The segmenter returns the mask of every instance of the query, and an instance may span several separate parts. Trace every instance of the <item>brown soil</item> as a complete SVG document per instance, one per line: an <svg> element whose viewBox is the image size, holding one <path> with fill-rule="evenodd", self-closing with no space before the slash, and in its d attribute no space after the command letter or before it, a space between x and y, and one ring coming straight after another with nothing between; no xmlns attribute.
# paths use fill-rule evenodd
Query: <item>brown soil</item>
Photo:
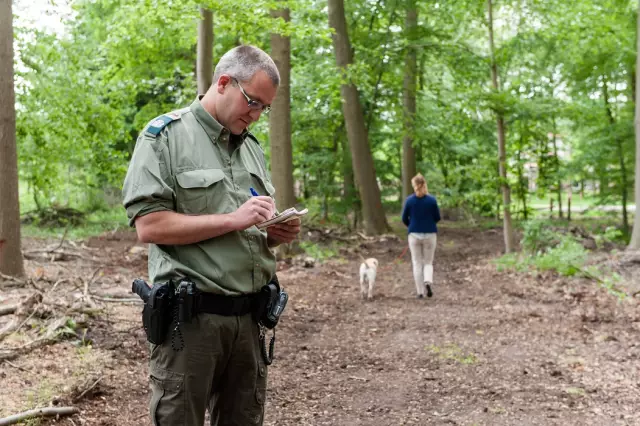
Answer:
<svg viewBox="0 0 640 426"><path fill-rule="evenodd" d="M408 253L400 263L396 260L407 244L403 239L371 240L360 245L360 254L379 258L380 266L373 302L360 301L357 273L360 258L353 254L308 268L281 264L280 281L290 293L290 301L277 332L276 359L270 370L266 425L585 425L640 425L640 317L635 299L620 302L591 283L551 275L532 275L498 272L491 260L501 252L502 236L497 230L480 231L442 226L436 256L434 298L416 300ZM96 317L81 318L77 333L83 336L40 348L0 366L0 418L56 399L60 405L76 405L82 413L40 424L123 426L148 424L147 347L140 327L139 304L97 302L105 311ZM41 278L35 285L46 292L44 283L75 276L89 279L98 268L91 290L93 294L128 295L132 278L146 275L146 254L131 248L137 246L134 234L122 232L88 240L85 258L62 262L28 261L29 275ZM81 297L83 284L70 278L49 295L69 301ZM0 303L8 303L34 291L29 287L2 291ZM24 331L2 342L0 348L16 346L29 335ZM74 403L72 398L96 380L98 384ZM40 241L29 241L28 248L45 245ZM8 319L0 316L0 327Z"/></svg>

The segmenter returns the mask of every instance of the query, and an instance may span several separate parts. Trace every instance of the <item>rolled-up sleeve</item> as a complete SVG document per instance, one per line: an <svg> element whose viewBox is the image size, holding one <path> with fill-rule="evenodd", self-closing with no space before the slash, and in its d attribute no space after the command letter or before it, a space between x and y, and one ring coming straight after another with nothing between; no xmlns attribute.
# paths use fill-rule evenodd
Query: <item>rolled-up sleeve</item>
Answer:
<svg viewBox="0 0 640 426"><path fill-rule="evenodd" d="M135 226L135 218L159 211L175 210L175 194L173 180L171 176L170 158L164 135L153 137L143 133L138 139L125 179L122 192L123 198L123 204L127 212L130 226Z"/></svg>

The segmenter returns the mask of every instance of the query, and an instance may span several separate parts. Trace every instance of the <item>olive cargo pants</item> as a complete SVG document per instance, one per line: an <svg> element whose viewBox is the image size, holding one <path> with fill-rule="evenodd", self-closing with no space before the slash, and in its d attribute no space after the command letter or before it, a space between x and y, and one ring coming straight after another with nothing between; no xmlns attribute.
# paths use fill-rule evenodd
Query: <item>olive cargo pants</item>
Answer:
<svg viewBox="0 0 640 426"><path fill-rule="evenodd" d="M181 335L173 332L174 323L163 345L151 345L150 365L149 370L152 393L150 408L151 418L155 426L203 426L206 408L210 410L210 426L231 426L262 425L263 419L267 377L267 368L262 357L259 341L259 328L251 314L240 316L224 316L200 313L192 322L180 325ZM185 346L178 352L172 346L180 347L183 340Z"/></svg>

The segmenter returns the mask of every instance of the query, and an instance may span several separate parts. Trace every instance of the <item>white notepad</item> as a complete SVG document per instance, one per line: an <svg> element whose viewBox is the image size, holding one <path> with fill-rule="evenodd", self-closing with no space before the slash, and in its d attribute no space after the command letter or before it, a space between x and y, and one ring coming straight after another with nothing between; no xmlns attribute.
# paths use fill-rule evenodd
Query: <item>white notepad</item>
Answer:
<svg viewBox="0 0 640 426"><path fill-rule="evenodd" d="M279 223L286 222L291 220L305 215L308 213L308 209L304 209L299 211L295 208L292 207L282 212L276 216L266 221L257 224L256 226L259 230L273 225Z"/></svg>

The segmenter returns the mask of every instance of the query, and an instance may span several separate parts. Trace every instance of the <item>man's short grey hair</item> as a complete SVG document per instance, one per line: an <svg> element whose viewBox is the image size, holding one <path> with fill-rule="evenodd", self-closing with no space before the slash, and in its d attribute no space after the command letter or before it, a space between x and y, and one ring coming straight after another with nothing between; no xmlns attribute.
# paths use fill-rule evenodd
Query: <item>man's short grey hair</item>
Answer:
<svg viewBox="0 0 640 426"><path fill-rule="evenodd" d="M280 76L276 65L272 58L264 51L254 46L248 45L241 45L230 50L222 56L215 68L212 82L216 83L221 75L225 74L243 82L249 81L260 70L265 72L269 77L275 86L278 86L280 82Z"/></svg>

